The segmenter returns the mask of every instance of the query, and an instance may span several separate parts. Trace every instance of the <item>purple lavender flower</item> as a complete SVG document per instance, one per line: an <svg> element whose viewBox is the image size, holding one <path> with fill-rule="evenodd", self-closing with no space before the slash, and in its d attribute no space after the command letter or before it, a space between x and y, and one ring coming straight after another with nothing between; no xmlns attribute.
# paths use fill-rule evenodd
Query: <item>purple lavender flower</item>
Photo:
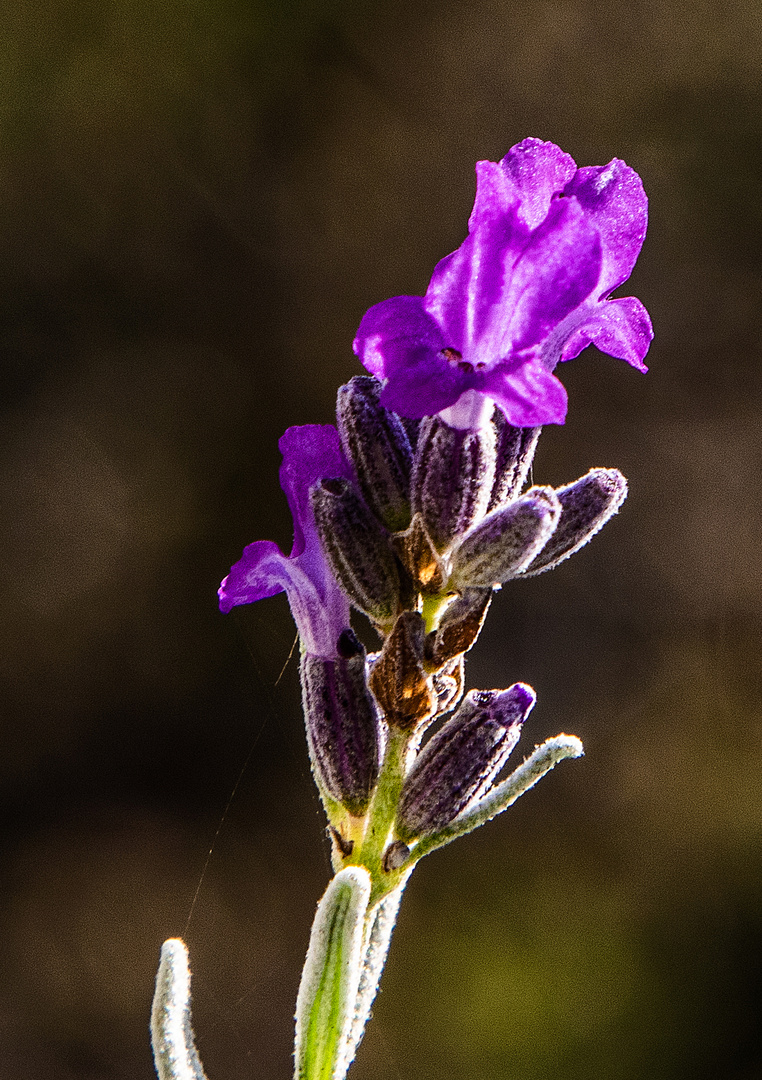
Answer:
<svg viewBox="0 0 762 1080"><path fill-rule="evenodd" d="M353 346L365 367L385 383L380 403L404 416L417 417L439 413L452 427L477 427L496 403L514 427L529 427L564 422L567 404L565 388L552 373L558 362L574 358L590 343L645 372L644 358L652 337L651 321L643 305L635 298L609 299L610 293L629 278L644 240L647 222L647 200L638 174L616 158L606 166L577 169L574 160L553 144L529 138L511 149L501 162L477 162L477 192L466 241L436 266L425 296L398 296L373 306L364 316Z"/></svg>
<svg viewBox="0 0 762 1080"><path fill-rule="evenodd" d="M283 456L279 482L287 497L294 521L294 541L290 556L286 557L273 541L259 541L245 547L242 557L233 567L219 588L220 608L225 613L237 605L250 603L285 590L305 650L309 655L326 658L336 658L338 637L349 624L349 602L337 584L323 556L309 497L310 489L323 479L351 478L351 470L343 455L337 430L332 425L307 425L288 428L278 443Z"/></svg>

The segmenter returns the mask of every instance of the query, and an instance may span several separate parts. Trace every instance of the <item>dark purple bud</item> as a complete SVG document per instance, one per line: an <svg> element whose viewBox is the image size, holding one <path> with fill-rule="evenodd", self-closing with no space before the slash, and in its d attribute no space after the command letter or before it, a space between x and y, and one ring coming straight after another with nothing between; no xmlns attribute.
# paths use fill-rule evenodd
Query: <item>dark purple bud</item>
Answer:
<svg viewBox="0 0 762 1080"><path fill-rule="evenodd" d="M492 585L487 588L466 588L447 608L442 617L438 628L427 636L425 647L425 655L428 663L438 668L453 658L470 650L477 639L483 625L492 597Z"/></svg>
<svg viewBox="0 0 762 1080"><path fill-rule="evenodd" d="M407 529L411 519L410 498L410 484L413 456L407 433L400 418L396 414L385 409L379 402L381 384L373 377L364 376L353 378L339 390L337 402L337 423L344 451L353 464L361 492L367 504L391 533Z"/></svg>
<svg viewBox="0 0 762 1080"><path fill-rule="evenodd" d="M553 568L588 542L618 510L627 495L627 480L617 469L593 469L577 481L555 491L561 507L560 518L554 532L545 546L523 572L524 576L530 576Z"/></svg>
<svg viewBox="0 0 762 1080"><path fill-rule="evenodd" d="M561 505L552 487L536 487L504 508L493 511L467 536L455 552L452 563L451 582L455 587L483 588L502 584L525 569L541 551L554 532L561 512Z"/></svg>
<svg viewBox="0 0 762 1080"><path fill-rule="evenodd" d="M366 685L366 658L362 650L347 658L341 655L334 661L303 654L301 665L302 696L311 762L318 786L355 816L361 816L367 808L378 776L381 739L381 720L375 703Z"/></svg>
<svg viewBox="0 0 762 1080"><path fill-rule="evenodd" d="M403 785L396 824L397 835L406 842L443 828L486 793L518 741L522 725L535 702L535 694L529 686L519 683L503 691L471 691L453 716L424 746Z"/></svg>
<svg viewBox="0 0 762 1080"><path fill-rule="evenodd" d="M421 514L417 513L413 518L411 525L405 532L399 533L392 538L392 545L400 560L417 590L425 594L436 594L442 589L446 576L444 565L437 552L428 533Z"/></svg>
<svg viewBox="0 0 762 1080"><path fill-rule="evenodd" d="M509 424L501 410L496 408L491 419L496 431L496 458L495 477L488 508L489 512L500 507L518 497L523 487L533 460L538 439L541 431L541 427L525 428L515 427Z"/></svg>
<svg viewBox="0 0 762 1080"><path fill-rule="evenodd" d="M412 731L434 715L438 703L432 680L425 669L423 661L424 637L424 624L420 613L406 611L399 615L391 632L387 638L378 659L373 663L369 680L370 687L390 726Z"/></svg>
<svg viewBox="0 0 762 1080"><path fill-rule="evenodd" d="M327 479L311 489L310 498L323 551L335 577L354 604L376 621L382 622L390 619L397 610L399 595L399 576L394 555L389 543L389 536L349 482L344 479Z"/></svg>
<svg viewBox="0 0 762 1080"><path fill-rule="evenodd" d="M422 421L422 418L411 418L404 416L399 417L406 431L413 454L415 453Z"/></svg>
<svg viewBox="0 0 762 1080"><path fill-rule="evenodd" d="M414 463L412 482L412 512L421 514L431 540L438 551L444 551L454 539L468 531L487 511L495 473L495 429L490 423L476 430L463 430L452 428L437 416L425 418L421 426Z"/></svg>

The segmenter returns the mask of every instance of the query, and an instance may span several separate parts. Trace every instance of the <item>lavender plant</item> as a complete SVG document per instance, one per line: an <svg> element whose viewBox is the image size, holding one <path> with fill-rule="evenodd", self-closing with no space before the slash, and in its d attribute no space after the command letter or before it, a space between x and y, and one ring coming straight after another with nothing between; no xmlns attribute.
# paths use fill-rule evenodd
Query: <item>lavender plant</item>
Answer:
<svg viewBox="0 0 762 1080"><path fill-rule="evenodd" d="M281 438L281 479L294 519L294 544L287 557L269 540L250 544L219 588L221 611L285 591L299 632L303 706L312 769L326 813L335 875L318 906L296 1006L295 1077L299 1080L343 1080L362 1036L381 975L403 889L418 860L501 813L561 760L583 754L580 739L563 733L541 744L506 779L499 779L536 699L527 684L464 693L464 660L479 636L494 592L507 583L550 570L583 546L621 506L628 487L617 469L595 469L564 487L525 486L542 425L565 420L566 392L553 370L591 344L641 370L653 334L648 314L638 299L609 297L630 275L646 234L647 202L639 176L621 161L582 170L555 145L529 138L511 149L501 162L478 162L476 197L465 242L435 268L425 296L396 296L369 309L362 321L353 348L370 375L353 377L338 393L336 425L291 427ZM174 938L163 946L152 1019L155 1061L160 1080L202 1080L190 1026L187 951ZM379 635L380 648L369 655L349 624L351 607L365 614Z"/></svg>

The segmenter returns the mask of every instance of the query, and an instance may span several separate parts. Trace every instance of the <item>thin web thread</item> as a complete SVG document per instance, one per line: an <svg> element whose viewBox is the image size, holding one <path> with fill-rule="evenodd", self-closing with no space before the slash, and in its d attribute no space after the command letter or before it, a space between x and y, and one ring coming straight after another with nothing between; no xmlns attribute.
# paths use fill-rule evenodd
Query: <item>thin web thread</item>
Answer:
<svg viewBox="0 0 762 1080"><path fill-rule="evenodd" d="M201 871L200 877L193 897L183 933L184 938L187 934L198 898L208 870L215 847L232 804L269 718L265 717L261 727L257 734L241 769L225 806ZM293 656L298 640L298 633L292 645L291 649L280 673L274 684L273 689L278 686ZM256 671L261 683L265 688L265 683L253 652L247 642L247 647ZM268 691L267 696L269 709L274 712L273 703Z"/></svg>

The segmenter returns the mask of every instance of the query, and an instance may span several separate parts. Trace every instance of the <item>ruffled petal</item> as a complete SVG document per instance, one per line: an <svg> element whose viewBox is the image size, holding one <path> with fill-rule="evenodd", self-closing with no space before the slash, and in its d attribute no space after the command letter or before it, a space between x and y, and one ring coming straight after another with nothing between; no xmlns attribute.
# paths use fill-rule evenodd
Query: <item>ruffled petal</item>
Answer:
<svg viewBox="0 0 762 1080"><path fill-rule="evenodd" d="M602 243L603 257L601 277L597 295L601 299L630 277L646 234L648 201L639 175L616 157L606 166L580 168L563 193L577 198L591 224L599 231Z"/></svg>
<svg viewBox="0 0 762 1080"><path fill-rule="evenodd" d="M273 541L259 541L246 546L240 560L234 564L218 590L220 611L228 613L234 606L251 603L264 598L272 596L286 589L290 581L287 569L288 560Z"/></svg>
<svg viewBox="0 0 762 1080"><path fill-rule="evenodd" d="M364 315L353 343L353 350L367 370L381 380L388 376L387 345L400 339L412 340L438 351L447 344L443 339L440 328L424 308L424 299L419 296L396 296L373 306ZM399 359L399 351L395 350L393 354L395 364Z"/></svg>
<svg viewBox="0 0 762 1080"><path fill-rule="evenodd" d="M536 358L511 365L505 362L488 371L481 373L479 389L494 401L503 412L509 424L518 427L535 427L549 423L564 424L567 408L567 394L561 382Z"/></svg>
<svg viewBox="0 0 762 1080"><path fill-rule="evenodd" d="M350 623L349 602L327 571L325 577L315 580L303 565L303 558L292 559L285 557L274 542L260 541L245 547L241 558L232 568L218 590L220 611L227 613L235 606L252 603L283 591L287 593L290 608L305 650L311 655L329 658L336 656L338 637Z"/></svg>
<svg viewBox="0 0 762 1080"><path fill-rule="evenodd" d="M367 368L385 382L382 404L411 418L446 411L476 394L497 399L512 423L518 426L563 422L567 401L562 385L550 376L559 359L570 359L590 342L644 370L643 359L653 333L643 306L632 300L600 303L630 273L644 239L648 204L638 175L616 158L607 166L577 170L573 159L554 144L529 138L513 147L499 163L484 161L477 163L477 190L466 241L436 266L425 297L397 297L371 308L361 323L354 348Z"/></svg>
<svg viewBox="0 0 762 1080"><path fill-rule="evenodd" d="M540 343L576 308L587 299L599 280L601 261L601 245L597 231L590 225L576 200L561 198L554 202L543 224L534 232L528 245L515 267L511 282L511 308L502 315L506 322L480 344L479 359L488 363L491 357L508 357L512 351L516 353Z"/></svg>
<svg viewBox="0 0 762 1080"><path fill-rule="evenodd" d="M586 319L577 327L564 346L561 360L574 359L588 344L594 344L600 351L625 360L634 367L643 372L648 370L643 360L648 351L653 335L651 320L643 304L633 296L599 303Z"/></svg>
<svg viewBox="0 0 762 1080"><path fill-rule="evenodd" d="M342 454L337 430L332 425L306 425L287 429L278 444L284 456L280 472L281 486L286 494L294 521L294 542L291 555L287 558L273 541L261 541L248 545L219 588L220 610L227 613L235 606L254 602L285 590L304 647L310 655L335 657L339 634L349 625L349 602L333 577L323 555L309 500L309 491L321 478L351 478L351 469Z"/></svg>
<svg viewBox="0 0 762 1080"><path fill-rule="evenodd" d="M519 219L520 197L516 187L498 163L480 160L477 164L477 192L469 223L469 236L455 252L440 261L435 268L425 296L425 308L441 328L447 346L456 349L467 356L484 333L490 322L494 308L502 303L506 279L514 262L527 242L529 231Z"/></svg>
<svg viewBox="0 0 762 1080"><path fill-rule="evenodd" d="M521 200L519 216L529 229L535 229L545 218L549 210L552 197L562 191L575 174L576 166L573 158L554 144L533 138L527 138L510 149L500 163L501 170L518 192Z"/></svg>

